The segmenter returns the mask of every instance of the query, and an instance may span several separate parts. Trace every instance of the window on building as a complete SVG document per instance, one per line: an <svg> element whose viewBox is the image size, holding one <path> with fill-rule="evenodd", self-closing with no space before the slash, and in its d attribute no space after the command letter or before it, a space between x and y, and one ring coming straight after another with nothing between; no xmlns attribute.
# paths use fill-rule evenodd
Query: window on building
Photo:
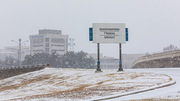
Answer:
<svg viewBox="0 0 180 101"><path fill-rule="evenodd" d="M34 45L35 44L43 43L44 39L43 41L43 38L38 38L40 39L34 39L32 40Z"/></svg>
<svg viewBox="0 0 180 101"><path fill-rule="evenodd" d="M33 50L33 52L43 52L43 50Z"/></svg>
<svg viewBox="0 0 180 101"><path fill-rule="evenodd" d="M51 52L59 52L57 51L61 52L64 52L66 50L51 50Z"/></svg>
<svg viewBox="0 0 180 101"><path fill-rule="evenodd" d="M43 47L43 45L33 45L33 47Z"/></svg>
<svg viewBox="0 0 180 101"><path fill-rule="evenodd" d="M49 48L45 48L45 52L49 52Z"/></svg>
<svg viewBox="0 0 180 101"><path fill-rule="evenodd" d="M52 38L51 41L53 43L65 43L65 40L60 38Z"/></svg>
<svg viewBox="0 0 180 101"><path fill-rule="evenodd" d="M46 43L45 46L49 48L49 43Z"/></svg>
<svg viewBox="0 0 180 101"><path fill-rule="evenodd" d="M45 42L49 42L49 38L45 38Z"/></svg>
<svg viewBox="0 0 180 101"><path fill-rule="evenodd" d="M64 47L64 45L53 44L50 46L59 47Z"/></svg>

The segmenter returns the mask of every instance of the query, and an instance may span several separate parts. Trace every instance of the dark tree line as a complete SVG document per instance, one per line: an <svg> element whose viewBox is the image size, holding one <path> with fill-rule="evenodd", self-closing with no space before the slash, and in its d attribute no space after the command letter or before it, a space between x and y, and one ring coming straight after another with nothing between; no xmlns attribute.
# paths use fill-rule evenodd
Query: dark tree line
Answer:
<svg viewBox="0 0 180 101"><path fill-rule="evenodd" d="M48 53L40 53L33 55L27 55L22 63L24 65L30 65L47 64L51 64L52 67L61 68L94 68L95 66L95 61L92 57L88 58L87 55L87 53L85 53L82 51L76 53L74 52L67 52L67 53L63 55L59 55L55 53L50 54Z"/></svg>

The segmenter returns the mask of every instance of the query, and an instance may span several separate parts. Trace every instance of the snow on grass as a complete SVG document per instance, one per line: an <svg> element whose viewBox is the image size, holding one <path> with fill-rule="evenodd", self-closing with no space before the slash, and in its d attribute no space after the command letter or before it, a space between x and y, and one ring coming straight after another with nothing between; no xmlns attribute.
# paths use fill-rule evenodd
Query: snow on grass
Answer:
<svg viewBox="0 0 180 101"><path fill-rule="evenodd" d="M46 69L29 73L24 74L9 78L0 81L0 99L3 100L8 100L12 99L17 100L34 100L39 99L48 101L49 99L56 100L88 100L101 97L114 95L129 92L148 88L154 86L155 86L172 81L172 79L168 76L161 74L150 73L144 72L130 72L126 71L122 72L116 72L116 70L104 70L103 72L99 73L95 73L95 70L89 69L64 69L50 68L46 68Z"/></svg>

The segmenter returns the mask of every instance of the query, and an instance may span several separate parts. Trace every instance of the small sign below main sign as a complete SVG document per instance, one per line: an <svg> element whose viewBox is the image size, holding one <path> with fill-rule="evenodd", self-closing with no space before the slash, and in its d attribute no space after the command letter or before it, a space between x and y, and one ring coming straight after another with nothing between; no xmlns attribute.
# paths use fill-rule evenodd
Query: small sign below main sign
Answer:
<svg viewBox="0 0 180 101"><path fill-rule="evenodd" d="M124 23L93 23L93 43L124 43L126 42L126 38L125 25Z"/></svg>

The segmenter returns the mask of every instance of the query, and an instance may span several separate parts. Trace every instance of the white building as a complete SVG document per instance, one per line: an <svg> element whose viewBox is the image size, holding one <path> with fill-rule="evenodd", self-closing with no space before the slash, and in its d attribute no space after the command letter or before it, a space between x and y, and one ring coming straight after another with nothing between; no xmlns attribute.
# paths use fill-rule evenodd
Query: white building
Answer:
<svg viewBox="0 0 180 101"><path fill-rule="evenodd" d="M30 51L31 55L38 53L46 52L47 53L51 53L56 52L56 53L61 55L65 54L68 50L68 35L62 35L62 34L61 30L56 30L42 29L44 30L39 30L39 34L37 35L31 35L29 36L30 40Z"/></svg>

